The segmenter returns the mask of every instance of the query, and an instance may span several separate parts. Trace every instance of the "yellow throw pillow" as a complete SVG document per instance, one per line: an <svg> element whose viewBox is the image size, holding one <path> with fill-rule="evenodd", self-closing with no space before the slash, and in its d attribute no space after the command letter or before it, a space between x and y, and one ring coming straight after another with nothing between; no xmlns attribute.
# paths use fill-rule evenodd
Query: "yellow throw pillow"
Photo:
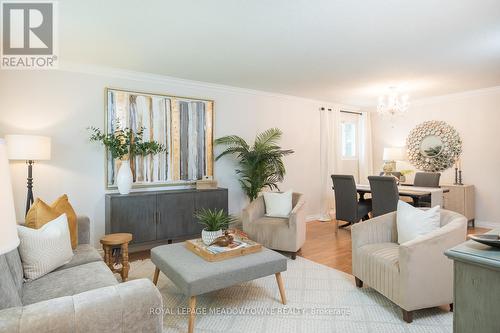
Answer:
<svg viewBox="0 0 500 333"><path fill-rule="evenodd" d="M31 228L38 229L47 223L65 213L67 217L70 234L72 248L75 249L78 244L78 234L77 217L75 212L68 199L66 194L60 197L50 206L43 201L37 198L35 202L31 207L26 216L25 225Z"/></svg>
<svg viewBox="0 0 500 333"><path fill-rule="evenodd" d="M77 215L69 201L68 197L65 193L55 201L51 206L54 210L60 214L65 213L67 217L69 229L70 230L71 242L72 248L75 249L78 244L78 232Z"/></svg>
<svg viewBox="0 0 500 333"><path fill-rule="evenodd" d="M38 229L42 227L42 226L58 217L60 214L58 213L43 201L37 198L34 203L31 207L26 216L25 221L26 226L34 229Z"/></svg>

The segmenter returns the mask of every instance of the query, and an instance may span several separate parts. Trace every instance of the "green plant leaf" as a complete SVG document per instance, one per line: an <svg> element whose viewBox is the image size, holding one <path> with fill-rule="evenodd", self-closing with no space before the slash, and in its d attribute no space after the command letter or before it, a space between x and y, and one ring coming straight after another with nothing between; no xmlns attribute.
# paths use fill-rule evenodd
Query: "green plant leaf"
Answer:
<svg viewBox="0 0 500 333"><path fill-rule="evenodd" d="M217 160L226 155L232 155L239 161L239 166L236 172L239 177L240 186L247 196L252 200L256 198L265 186L271 189L278 189L278 183L283 181L286 171L283 161L283 157L293 153L293 150L284 150L277 144L283 134L279 128L271 128L256 136L255 141L251 148L241 137L234 135L222 137L214 141L214 144L228 146L215 158Z"/></svg>

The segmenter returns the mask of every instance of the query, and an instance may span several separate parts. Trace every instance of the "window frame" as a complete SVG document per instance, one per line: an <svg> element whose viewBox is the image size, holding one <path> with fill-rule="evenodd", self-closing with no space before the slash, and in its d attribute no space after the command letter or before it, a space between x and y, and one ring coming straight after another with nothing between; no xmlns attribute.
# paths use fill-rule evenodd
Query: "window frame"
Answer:
<svg viewBox="0 0 500 333"><path fill-rule="evenodd" d="M359 154L357 146L358 144L358 122L346 120L342 120L340 123L340 155L342 160L350 161L359 160ZM347 124L349 124L353 126L354 132L351 137L352 141L354 154L352 155L345 155L344 153L345 149L346 137L344 134L345 126Z"/></svg>

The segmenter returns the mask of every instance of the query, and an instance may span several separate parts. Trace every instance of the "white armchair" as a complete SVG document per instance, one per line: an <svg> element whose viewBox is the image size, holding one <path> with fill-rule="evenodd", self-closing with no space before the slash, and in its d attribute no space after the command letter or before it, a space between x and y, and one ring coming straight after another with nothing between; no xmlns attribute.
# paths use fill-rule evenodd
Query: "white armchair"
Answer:
<svg viewBox="0 0 500 333"><path fill-rule="evenodd" d="M396 211L353 225L351 230L352 238L352 270L358 287L362 287L364 282L394 302L402 309L403 319L407 322L412 322L414 310L449 304L452 308L453 298L453 263L444 255L444 251L465 241L467 232L467 218L457 213L442 209L441 214L441 228L430 233L401 244L397 243Z"/></svg>
<svg viewBox="0 0 500 333"><path fill-rule="evenodd" d="M296 254L304 244L306 236L306 227L303 195L299 193L293 193L292 202L293 208L288 218L265 217L265 203L262 195L253 201L243 210L242 218L243 222L243 231L252 239L268 248L291 253L292 260L296 258Z"/></svg>

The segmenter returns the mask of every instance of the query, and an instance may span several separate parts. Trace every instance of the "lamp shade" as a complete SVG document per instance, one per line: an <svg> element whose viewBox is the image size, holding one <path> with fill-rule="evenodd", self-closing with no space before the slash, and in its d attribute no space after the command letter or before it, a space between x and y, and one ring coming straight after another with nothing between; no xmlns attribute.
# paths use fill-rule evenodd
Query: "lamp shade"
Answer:
<svg viewBox="0 0 500 333"><path fill-rule="evenodd" d="M11 160L23 160L27 161L31 160L35 161L44 160L49 160L51 156L51 137L28 135L6 135L7 146L8 150L8 158Z"/></svg>
<svg viewBox="0 0 500 333"><path fill-rule="evenodd" d="M15 212L9 168L7 156L7 149L5 141L6 140L0 139L0 255L9 252L14 249L19 245L19 240L17 230Z"/></svg>
<svg viewBox="0 0 500 333"><path fill-rule="evenodd" d="M405 154L404 149L400 147L385 147L383 153L383 160L386 161L402 161L404 160Z"/></svg>

